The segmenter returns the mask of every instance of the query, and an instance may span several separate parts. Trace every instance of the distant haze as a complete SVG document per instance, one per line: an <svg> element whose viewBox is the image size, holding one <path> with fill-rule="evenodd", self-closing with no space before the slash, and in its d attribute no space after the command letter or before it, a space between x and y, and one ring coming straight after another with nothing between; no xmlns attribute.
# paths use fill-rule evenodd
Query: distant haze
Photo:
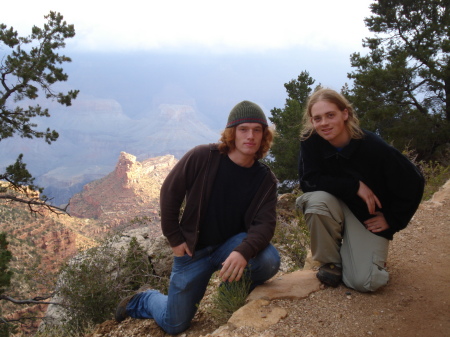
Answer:
<svg viewBox="0 0 450 337"><path fill-rule="evenodd" d="M35 119L42 129L49 127L59 132L60 138L50 146L41 140L26 140L16 137L2 141L0 145L0 168L12 164L20 152L24 154L24 161L40 186L45 187L44 194L54 198L57 204L64 203L87 182L102 177L113 170L121 151L127 152L143 160L153 156L171 154L179 158L188 150L198 144L217 141L232 107L241 100L250 100L260 105L268 117L274 107L283 108L287 97L284 85L305 70L320 83L338 90L347 80L346 75L350 70L347 62L349 55L331 58L312 57L311 52L304 53L300 50L291 50L283 52L250 53L239 55L221 55L206 53L202 56L143 52L139 53L66 53L74 62L62 65L69 76L69 81L59 85L58 90L80 89L80 94L71 107L66 108L40 97L38 103L50 109L51 117ZM31 102L19 102L26 105Z"/></svg>
<svg viewBox="0 0 450 337"><path fill-rule="evenodd" d="M121 105L125 114L132 117L145 115L148 111L162 103L193 105L213 129L221 129L230 109L238 102L247 99L261 105L266 114L270 116L270 110L275 107L283 107L286 98L285 83L296 78L304 70L308 71L312 77L322 84L338 90L348 81L347 74L351 69L349 63L350 54L334 52L332 56L316 51L297 49L290 49L283 51L219 55L206 52L202 54L184 54L156 52L68 54L74 61L65 67L70 75L69 82L71 87L81 89L82 94L102 98L112 98Z"/></svg>

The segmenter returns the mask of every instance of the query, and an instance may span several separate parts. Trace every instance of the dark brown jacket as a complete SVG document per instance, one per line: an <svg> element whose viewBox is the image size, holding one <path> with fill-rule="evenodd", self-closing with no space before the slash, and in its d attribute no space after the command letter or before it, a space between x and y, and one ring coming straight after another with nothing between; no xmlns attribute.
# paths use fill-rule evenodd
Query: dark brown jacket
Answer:
<svg viewBox="0 0 450 337"><path fill-rule="evenodd" d="M197 146L185 154L181 160L174 167L166 178L162 186L160 195L161 223L163 233L167 238L171 246L174 247L186 242L191 252L193 252L198 239L200 224L205 215L210 194L219 165L221 155L216 144ZM247 261L255 256L268 245L273 236L276 223L277 183L276 177L267 166L268 172L249 207L245 216L245 224L248 235L235 250L243 255ZM180 209L185 198L186 202L182 217L179 221Z"/></svg>

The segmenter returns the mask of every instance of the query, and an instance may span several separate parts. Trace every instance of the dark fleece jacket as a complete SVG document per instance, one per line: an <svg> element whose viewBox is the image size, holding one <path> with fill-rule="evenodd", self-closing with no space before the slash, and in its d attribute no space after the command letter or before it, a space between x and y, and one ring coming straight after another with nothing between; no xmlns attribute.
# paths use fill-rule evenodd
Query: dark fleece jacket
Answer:
<svg viewBox="0 0 450 337"><path fill-rule="evenodd" d="M318 191L325 191L341 199L362 223L370 217L366 203L357 194L360 180L371 189L381 202L382 209L377 210L382 212L390 228L377 234L391 240L395 233L406 227L417 209L422 197L424 188L424 178L414 164L398 151L373 133L364 130L364 137L360 139L353 139L340 152L327 141L315 133L308 139L301 142L299 169L300 184L303 192Z"/></svg>

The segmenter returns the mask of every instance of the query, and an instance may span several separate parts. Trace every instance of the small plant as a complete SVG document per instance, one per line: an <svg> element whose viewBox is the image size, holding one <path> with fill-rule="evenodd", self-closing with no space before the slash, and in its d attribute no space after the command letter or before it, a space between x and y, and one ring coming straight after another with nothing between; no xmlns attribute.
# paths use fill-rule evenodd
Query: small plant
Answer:
<svg viewBox="0 0 450 337"><path fill-rule="evenodd" d="M419 163L426 182L424 193L422 200L429 200L433 195L450 177L450 167L446 167L442 165L437 162L431 161L426 163L421 161Z"/></svg>
<svg viewBox="0 0 450 337"><path fill-rule="evenodd" d="M142 217L135 216L130 222L131 225L146 226L152 223L154 221L148 216L140 216Z"/></svg>
<svg viewBox="0 0 450 337"><path fill-rule="evenodd" d="M168 278L164 277L160 277L154 273L153 267L147 254L134 236L130 242L125 258L125 264L121 273L121 278L126 279L129 288L135 291L144 285L150 288L159 290L164 294L168 288Z"/></svg>
<svg viewBox="0 0 450 337"><path fill-rule="evenodd" d="M296 193L288 194L284 195L283 200L279 202L277 207L278 219L277 224L272 242L277 249L278 249L283 260L287 260L288 262L287 270L282 270L286 272L291 272L302 268L304 265L308 250L310 246L310 240L309 231L304 220L304 216L295 207L295 202L300 192L296 190Z"/></svg>
<svg viewBox="0 0 450 337"><path fill-rule="evenodd" d="M9 243L6 238L6 233L0 231L0 296L4 292L7 287L9 287L11 278L13 273L9 268L9 264L12 259L12 255L8 248Z"/></svg>
<svg viewBox="0 0 450 337"><path fill-rule="evenodd" d="M247 268L242 277L239 281L227 282L222 282L212 297L212 309L210 310L215 319L222 323L228 321L232 314L246 303L246 299L250 291L251 285L251 279Z"/></svg>
<svg viewBox="0 0 450 337"><path fill-rule="evenodd" d="M0 294L1 296L10 285L13 273L10 269L9 264L12 259L12 255L8 248L8 242L6 238L6 233L0 231ZM3 319L2 305L0 308L0 337L5 337L9 336L9 333L14 330L14 326Z"/></svg>
<svg viewBox="0 0 450 337"><path fill-rule="evenodd" d="M418 167L425 179L425 188L422 200L429 200L433 195L450 177L450 166L445 166L436 161L417 161L417 156L414 151L407 149L402 153Z"/></svg>
<svg viewBox="0 0 450 337"><path fill-rule="evenodd" d="M0 317L0 337L8 337L17 332L17 325L12 324L3 320L4 319ZM1 317L1 312L0 315Z"/></svg>
<svg viewBox="0 0 450 337"><path fill-rule="evenodd" d="M90 326L75 328L72 325L71 327L58 325L45 325L44 328L40 328L34 335L34 337L82 337L89 333L90 333L94 330L94 326Z"/></svg>

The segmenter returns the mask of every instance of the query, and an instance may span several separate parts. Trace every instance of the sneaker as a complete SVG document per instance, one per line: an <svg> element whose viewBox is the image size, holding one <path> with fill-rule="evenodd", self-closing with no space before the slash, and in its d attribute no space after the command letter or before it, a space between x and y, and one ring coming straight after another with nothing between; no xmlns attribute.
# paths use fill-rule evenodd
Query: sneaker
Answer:
<svg viewBox="0 0 450 337"><path fill-rule="evenodd" d="M135 294L127 297L126 297L120 301L116 310L115 316L115 320L120 323L121 322L127 318L130 317L127 313L126 309L127 305L130 301L136 294Z"/></svg>
<svg viewBox="0 0 450 337"><path fill-rule="evenodd" d="M316 275L319 280L327 286L336 287L341 283L342 277L342 268L332 263L328 263L320 267L318 272Z"/></svg>

